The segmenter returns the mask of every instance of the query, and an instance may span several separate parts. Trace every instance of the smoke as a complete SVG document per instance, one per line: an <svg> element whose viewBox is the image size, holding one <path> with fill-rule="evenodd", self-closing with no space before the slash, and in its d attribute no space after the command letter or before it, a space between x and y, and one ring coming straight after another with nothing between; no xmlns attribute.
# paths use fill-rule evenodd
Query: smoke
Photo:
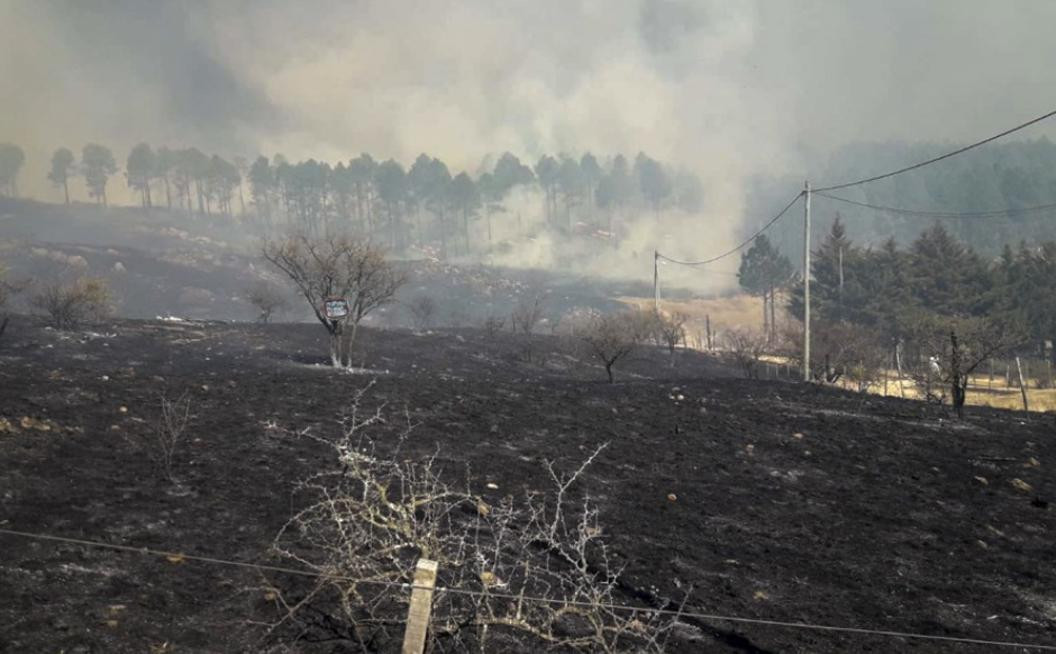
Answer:
<svg viewBox="0 0 1056 654"><path fill-rule="evenodd" d="M485 156L508 150L531 162L544 152L647 153L695 171L706 183L702 215L670 220L661 231L642 234L630 251L650 253L658 245L676 256L704 257L732 242L739 224L766 218L744 215L745 180L755 173L810 175L834 148L858 140L967 140L1040 113L1054 105L1051 66L1056 50L1049 26L1056 23L1056 4L1041 2L996 3L979 0L844 2L781 0L733 3L716 0L534 0L530 2L337 0L189 0L157 3L137 0L0 0L0 140L17 142L29 158L20 180L23 191L46 200L57 196L44 180L51 151L62 144L78 152L87 140L109 144L121 163L134 142L196 146L228 156L281 152L291 159L345 160L361 151L409 163L422 150L474 173Z"/></svg>

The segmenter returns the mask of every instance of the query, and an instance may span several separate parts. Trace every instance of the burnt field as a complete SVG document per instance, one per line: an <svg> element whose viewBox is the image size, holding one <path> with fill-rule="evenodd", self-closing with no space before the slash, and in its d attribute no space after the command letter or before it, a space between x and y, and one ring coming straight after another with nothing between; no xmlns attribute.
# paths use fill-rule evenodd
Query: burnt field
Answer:
<svg viewBox="0 0 1056 654"><path fill-rule="evenodd" d="M617 371L617 384L604 383L604 372L563 351L555 338L539 337L529 364L513 336L468 329L423 334L367 330L357 347L364 371L349 375L326 369L324 333L318 326L117 321L79 333L59 333L25 318L15 319L0 344L0 528L241 561L279 563L269 545L302 502L295 483L333 464L332 455L312 439L275 435L274 426L327 433L355 393L374 380L365 401L399 418L377 427L380 446L402 426L404 413L416 424L403 455L437 455L446 474L464 478L486 499L547 488L546 460L573 469L602 443L609 443L577 483L598 503L603 537L621 574L620 601L641 605L683 601L685 612L1052 645L1056 617L1056 478L1056 427L1051 416L973 408L959 421L937 406L790 383L741 380L714 357L680 352L673 367L663 352L647 349ZM264 623L276 620L275 606L258 571L0 534L0 652L260 652ZM668 648L686 652L918 652L996 651L991 647L686 618ZM178 491L160 474L145 443L158 416L160 397L190 398L189 434L174 458L182 485ZM356 652L350 644L300 645L293 651Z"/></svg>

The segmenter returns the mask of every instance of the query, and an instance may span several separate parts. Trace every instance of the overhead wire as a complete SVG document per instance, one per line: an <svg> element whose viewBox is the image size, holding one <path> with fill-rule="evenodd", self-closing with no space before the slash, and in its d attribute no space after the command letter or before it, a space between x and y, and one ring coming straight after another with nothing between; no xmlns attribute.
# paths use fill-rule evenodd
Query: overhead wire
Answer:
<svg viewBox="0 0 1056 654"><path fill-rule="evenodd" d="M832 200L856 206L894 214L918 217L953 218L985 218L1008 217L1056 210L1056 203L1013 209L992 210L988 211L970 212L931 211L900 208L873 204L833 195L823 192L814 192L814 194Z"/></svg>
<svg viewBox="0 0 1056 654"><path fill-rule="evenodd" d="M1018 131L1052 117L1056 115L1056 109L1043 115L997 134L930 159L889 172L851 182L816 188L815 193L837 190L877 181L927 166L943 160L963 153Z"/></svg>
<svg viewBox="0 0 1056 654"><path fill-rule="evenodd" d="M768 229L785 215L804 193L800 190L783 209L749 237L734 247L716 256L707 259L696 261L679 260L662 254L657 252L657 257L666 261L680 265L689 266L699 266L709 264L722 259L736 253L748 245Z"/></svg>
<svg viewBox="0 0 1056 654"><path fill-rule="evenodd" d="M192 561L308 577L329 579L360 584L409 589L431 590L435 592L479 597L486 596L502 599L643 613L695 619L809 630L889 637L1047 651L1056 651L1055 645L936 635L902 631L826 625L797 621L787 621L678 610L582 601L491 591L479 591L440 586L432 587L375 579L357 579L342 575L267 564L262 564L168 551L9 529L0 527L0 534L139 554L166 557L173 561Z"/></svg>
<svg viewBox="0 0 1056 654"><path fill-rule="evenodd" d="M881 180L924 167L966 152L1043 121L1056 115L1056 109L1047 113L999 133L946 153L896 170L846 183L819 187L813 190L811 194L817 194L832 199L875 209L920 216L949 217L967 217L967 214L950 215L943 212L913 212L871 205L829 195L825 192L847 188ZM783 217L805 191L801 191L775 216L749 237L731 249L711 258L700 260L679 260L657 252L656 257L672 263L688 266L701 266L720 260L741 250ZM1046 205L1008 213L1002 212L995 213L983 212L984 216L1014 215L1032 211L1040 211L1056 208L1056 205Z"/></svg>

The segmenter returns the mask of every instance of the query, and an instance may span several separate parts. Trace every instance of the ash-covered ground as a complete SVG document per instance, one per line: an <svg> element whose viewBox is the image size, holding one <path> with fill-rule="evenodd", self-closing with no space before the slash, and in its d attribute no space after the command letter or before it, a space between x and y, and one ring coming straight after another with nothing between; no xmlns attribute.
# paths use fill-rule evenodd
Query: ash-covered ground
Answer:
<svg viewBox="0 0 1056 654"><path fill-rule="evenodd" d="M73 334L49 330L33 319L16 316L0 344L0 527L243 561L272 561L271 540L303 500L295 483L332 464L332 455L308 438L277 438L266 425L331 431L353 394L373 380L367 399L416 422L405 455L436 454L451 474L469 474L473 491L492 498L548 488L545 460L574 467L601 443L609 443L579 483L599 504L604 537L625 582L624 602L686 600L685 611L908 632L1051 644L1056 620L1056 521L1053 464L1056 459L1056 426L1050 416L971 408L963 421L924 403L859 395L804 384L742 380L713 356L680 351L673 366L663 351L645 348L607 384L602 370L568 352L557 338L539 336L532 363L525 362L516 337L471 329L415 333L366 329L356 348L363 371L355 375L328 370L323 329L311 324L254 325L211 322L115 321ZM258 652L259 626L276 616L256 571L0 535L0 650L14 652ZM686 618L671 652L985 652L987 648ZM144 448L163 397L189 396L193 413L187 438L176 458L185 490L174 494ZM378 429L381 444L404 423L398 419ZM299 651L345 651L332 644Z"/></svg>

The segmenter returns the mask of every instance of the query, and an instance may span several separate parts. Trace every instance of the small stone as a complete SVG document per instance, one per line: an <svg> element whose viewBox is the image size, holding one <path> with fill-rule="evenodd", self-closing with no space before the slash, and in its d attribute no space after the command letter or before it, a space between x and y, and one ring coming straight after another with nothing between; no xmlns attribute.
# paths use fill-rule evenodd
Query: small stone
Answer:
<svg viewBox="0 0 1056 654"><path fill-rule="evenodd" d="M1032 486L1026 482L1018 478L1013 478L1010 483L1013 487L1023 492L1028 492L1028 493L1032 491Z"/></svg>
<svg viewBox="0 0 1056 654"><path fill-rule="evenodd" d="M669 493L667 496L667 500L670 502L676 502L678 498L676 494L674 493Z"/></svg>

